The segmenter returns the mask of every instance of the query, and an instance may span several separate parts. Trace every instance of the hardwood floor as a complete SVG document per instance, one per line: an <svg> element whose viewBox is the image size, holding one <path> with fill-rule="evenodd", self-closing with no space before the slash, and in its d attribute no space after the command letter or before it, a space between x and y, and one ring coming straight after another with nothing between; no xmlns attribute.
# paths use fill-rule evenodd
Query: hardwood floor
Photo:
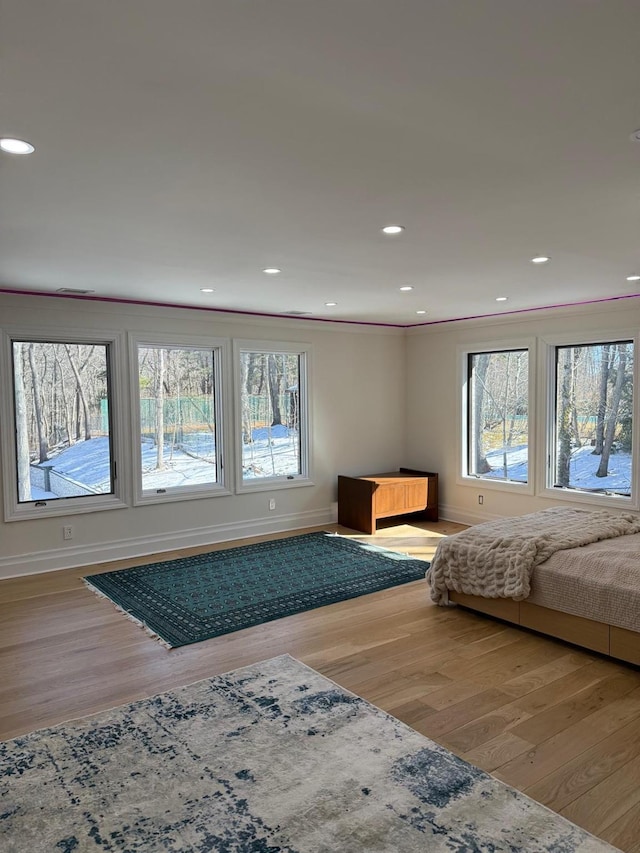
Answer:
<svg viewBox="0 0 640 853"><path fill-rule="evenodd" d="M0 582L0 740L178 686L286 652L389 712L467 760L487 770L628 853L640 853L640 670L457 608L440 608L431 604L424 580L301 614L194 645L168 651L82 585L82 575L151 561L148 557ZM456 524L441 522L386 526L374 536L351 535L429 559L440 537L462 528ZM203 548L158 555L161 560L212 549Z"/></svg>

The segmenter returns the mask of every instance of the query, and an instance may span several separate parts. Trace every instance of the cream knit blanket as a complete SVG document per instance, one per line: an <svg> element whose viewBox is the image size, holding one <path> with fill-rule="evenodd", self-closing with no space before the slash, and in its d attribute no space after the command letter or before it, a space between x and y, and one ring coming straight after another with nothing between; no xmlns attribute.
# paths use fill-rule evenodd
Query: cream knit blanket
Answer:
<svg viewBox="0 0 640 853"><path fill-rule="evenodd" d="M545 510L521 516L480 524L440 541L427 574L431 588L431 599L438 604L447 604L446 590L450 589L462 593L493 598L503 597L521 600L529 595L533 569L557 551L581 546L597 541L640 532L640 516L631 513L615 514L603 510L593 511L561 507L554 507Z"/></svg>

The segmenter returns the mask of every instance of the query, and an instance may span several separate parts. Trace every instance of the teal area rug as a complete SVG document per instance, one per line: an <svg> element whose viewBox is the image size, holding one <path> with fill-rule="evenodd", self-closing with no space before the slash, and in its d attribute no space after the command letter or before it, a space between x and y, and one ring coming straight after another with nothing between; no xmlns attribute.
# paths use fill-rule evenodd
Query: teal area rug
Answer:
<svg viewBox="0 0 640 853"><path fill-rule="evenodd" d="M0 832L2 853L121 851L200 853L476 853L609 853L615 849L463 760L292 658L283 656L81 720L26 735L0 745Z"/></svg>
<svg viewBox="0 0 640 853"><path fill-rule="evenodd" d="M89 576L83 579L93 590L107 597L122 610L171 647L186 645L300 612L424 578L428 563L389 550L321 532L280 539L122 570Z"/></svg>

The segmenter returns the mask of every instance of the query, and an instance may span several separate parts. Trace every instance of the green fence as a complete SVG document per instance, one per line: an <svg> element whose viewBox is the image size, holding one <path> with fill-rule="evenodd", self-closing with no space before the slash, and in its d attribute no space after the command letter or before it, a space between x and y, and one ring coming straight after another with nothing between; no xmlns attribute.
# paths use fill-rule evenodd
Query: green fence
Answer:
<svg viewBox="0 0 640 853"><path fill-rule="evenodd" d="M173 437L176 426L180 432L207 429L209 424L214 424L215 416L212 397L208 396L198 396L196 397L164 398L164 411L165 437ZM268 426L272 420L269 399L263 395L248 395L248 400L252 427ZM140 398L140 411L141 434L151 436L155 434L156 416L156 398ZM280 409L283 422L290 426L294 426L297 419L297 393L285 392L279 396ZM101 402L100 416L103 433L108 434L108 401L104 398Z"/></svg>

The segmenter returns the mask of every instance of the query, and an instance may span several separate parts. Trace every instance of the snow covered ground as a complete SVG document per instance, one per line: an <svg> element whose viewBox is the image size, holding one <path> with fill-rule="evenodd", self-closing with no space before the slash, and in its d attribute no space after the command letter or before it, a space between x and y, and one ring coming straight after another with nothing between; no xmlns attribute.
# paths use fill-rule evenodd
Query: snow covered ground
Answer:
<svg viewBox="0 0 640 853"><path fill-rule="evenodd" d="M205 458L197 458L177 448L165 444L163 470L156 470L156 448L151 441L141 441L141 452L144 489L172 488L216 482L215 450L209 433L194 444L190 436L190 445ZM298 435L283 425L253 430L254 442L243 445L243 470L245 479L254 479L263 476L284 476L299 472ZM52 457L45 465L77 482L103 493L109 490L110 476L109 441L107 437L99 436L86 441L78 442ZM55 499L57 495L32 485L32 500Z"/></svg>
<svg viewBox="0 0 640 853"><path fill-rule="evenodd" d="M573 450L570 463L570 487L588 490L611 491L620 494L631 494L631 472L632 468L631 455L627 453L616 453L609 456L608 477L600 478L595 476L601 457L592 453L592 447L586 446ZM507 451L507 468L508 478L513 481L527 482L528 476L527 445L512 448ZM482 478L505 479L503 450L495 450L486 455L492 470Z"/></svg>
<svg viewBox="0 0 640 853"><path fill-rule="evenodd" d="M199 447L200 452L211 454L202 459L198 459L176 448L165 447L165 470L155 470L156 450L152 442L143 440L141 447L144 489L158 489L212 483L216 481L215 455L210 440L207 447ZM244 477L248 479L298 473L298 437L284 426L269 428L254 430L254 442L243 446L243 463ZM64 450L46 464L70 478L101 492L109 490L109 446L107 437L97 437L86 442L80 442ZM610 455L608 476L602 479L595 476L601 457L593 455L591 446L574 449L570 465L570 483L572 487L589 490L610 491L620 494L631 494L631 456L627 453L618 453ZM507 449L507 476L510 481L527 482L528 474L527 445ZM482 478L505 479L503 450L495 450L486 455L492 470ZM53 499L56 495L32 486L32 500Z"/></svg>

